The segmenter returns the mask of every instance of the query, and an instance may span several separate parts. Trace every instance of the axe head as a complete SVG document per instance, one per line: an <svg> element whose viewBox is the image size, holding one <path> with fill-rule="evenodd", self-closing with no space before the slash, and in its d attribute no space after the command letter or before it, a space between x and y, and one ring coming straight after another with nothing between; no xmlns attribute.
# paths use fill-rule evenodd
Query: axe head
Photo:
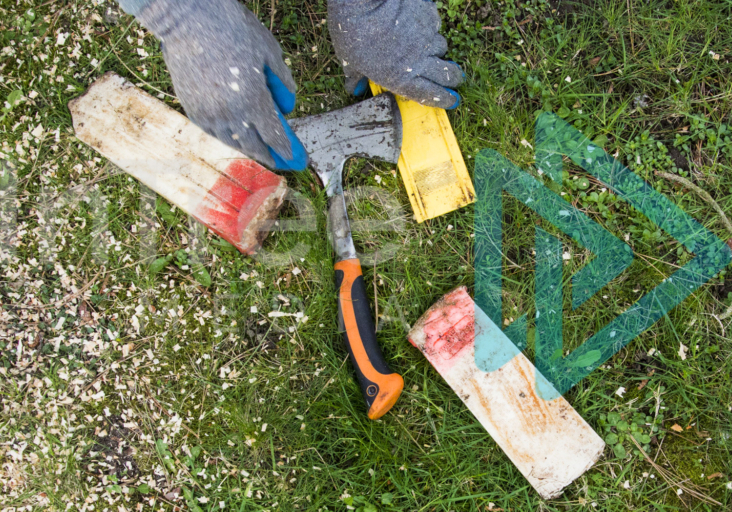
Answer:
<svg viewBox="0 0 732 512"><path fill-rule="evenodd" d="M326 189L328 196L334 196L342 191L341 175L344 164L351 157L378 159L393 163L397 162L401 152L402 136L402 128L400 112L393 94L385 93L342 109L318 115L290 120L289 124L309 154L309 165L316 173Z"/></svg>

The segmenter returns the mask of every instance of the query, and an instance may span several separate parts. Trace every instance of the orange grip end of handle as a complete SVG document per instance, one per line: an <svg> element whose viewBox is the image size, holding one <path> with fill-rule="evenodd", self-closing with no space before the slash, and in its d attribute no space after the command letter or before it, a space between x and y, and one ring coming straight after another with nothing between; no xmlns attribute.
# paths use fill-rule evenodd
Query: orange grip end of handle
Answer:
<svg viewBox="0 0 732 512"><path fill-rule="evenodd" d="M404 382L401 376L389 370L378 347L375 342L375 331L368 308L362 308L366 301L365 293L354 294L354 284L362 275L359 259L350 259L335 263L335 270L344 273L339 290L339 303L349 351L353 358L353 362L357 369L368 382L361 381L362 390L369 406L368 417L375 420L387 413L395 404L403 389ZM370 342L365 344L361 334L373 336ZM353 304L357 301L362 301L359 314Z"/></svg>
<svg viewBox="0 0 732 512"><path fill-rule="evenodd" d="M398 374L394 373L395 374L385 375L380 379L379 387L379 391L376 399L368 410L367 415L369 419L374 420L381 418L385 414L392 408L398 399L404 387L404 382L402 377Z"/></svg>

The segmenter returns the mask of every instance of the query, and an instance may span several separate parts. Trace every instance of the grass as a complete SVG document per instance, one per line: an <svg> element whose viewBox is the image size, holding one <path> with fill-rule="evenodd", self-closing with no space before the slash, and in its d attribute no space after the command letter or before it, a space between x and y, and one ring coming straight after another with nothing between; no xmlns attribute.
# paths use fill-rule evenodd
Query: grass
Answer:
<svg viewBox="0 0 732 512"><path fill-rule="evenodd" d="M178 109L157 41L109 2L0 1L0 81L2 152L0 324L0 507L4 510L221 510L381 510L722 510L732 505L730 320L721 318L732 302L732 284L724 271L565 395L572 405L611 445L598 463L554 501L542 501L441 378L405 338L408 327L447 290L473 282L472 207L420 224L414 224L401 180L390 165L354 160L347 165L347 188L374 187L352 203L352 218L381 220L396 230L358 231L358 248L374 256L364 268L367 289L379 315L379 340L392 367L404 376L407 387L393 411L376 423L368 420L337 329L331 250L326 242L325 199L312 174L288 175L288 182L311 209L286 208L285 217L312 216L293 231L272 232L258 258L243 258L75 140L66 104L104 72L115 71ZM731 237L714 208L679 184L659 178L653 171L677 173L707 191L728 215L732 214L732 145L725 136L732 109L732 5L725 1L505 3L452 1L439 3L452 54L467 72L463 106L449 115L470 169L476 152L489 147L531 171L534 118L542 109L556 112L627 164L723 240ZM578 310L564 312L564 349L571 350L693 256L570 164L560 193L632 247L636 257L631 267ZM250 6L282 42L300 89L298 114L313 114L349 104L327 34L325 2L249 2ZM549 226L515 200L505 196L504 319L533 314L533 225ZM568 279L590 256L564 236ZM646 460L626 434L634 430L651 437ZM148 270L154 260L172 254L175 258L155 275ZM269 317L271 310L303 316Z"/></svg>

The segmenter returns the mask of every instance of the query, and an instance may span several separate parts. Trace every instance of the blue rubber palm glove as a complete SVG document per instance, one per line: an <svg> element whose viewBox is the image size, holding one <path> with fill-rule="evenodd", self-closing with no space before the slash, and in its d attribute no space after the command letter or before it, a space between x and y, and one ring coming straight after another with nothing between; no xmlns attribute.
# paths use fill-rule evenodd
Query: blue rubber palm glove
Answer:
<svg viewBox="0 0 732 512"><path fill-rule="evenodd" d="M428 0L328 0L328 19L329 29L336 53L343 66L346 77L346 88L350 93L358 95L366 91L369 79L393 92L428 106L450 109L458 106L461 97L453 90L463 82L464 75L458 65L453 62L442 60L447 50L446 40L438 33L441 22L435 3Z"/></svg>
<svg viewBox="0 0 732 512"><path fill-rule="evenodd" d="M190 119L208 133L268 167L283 170L303 170L307 164L307 153L282 116L294 110L296 86L289 69L283 61L280 47L273 35L262 25L255 15L234 0L120 0L121 8L134 15L162 41L163 53L177 95Z"/></svg>

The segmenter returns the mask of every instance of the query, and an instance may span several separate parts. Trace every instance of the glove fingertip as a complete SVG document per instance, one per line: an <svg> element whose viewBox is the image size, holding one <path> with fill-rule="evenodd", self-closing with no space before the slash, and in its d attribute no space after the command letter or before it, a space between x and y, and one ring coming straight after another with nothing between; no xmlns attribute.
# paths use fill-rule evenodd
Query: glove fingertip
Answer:
<svg viewBox="0 0 732 512"><path fill-rule="evenodd" d="M453 105L444 109L448 110L453 110L457 108L460 105L461 101L461 96L456 92L450 89L446 89L446 90L449 94L455 98L455 101Z"/></svg>
<svg viewBox="0 0 732 512"><path fill-rule="evenodd" d="M346 72L345 83L345 88L347 93L355 96L359 96L365 93L368 87L368 79L363 75L359 73L354 75L350 75Z"/></svg>
<svg viewBox="0 0 732 512"><path fill-rule="evenodd" d="M277 113L282 124L286 135L290 143L290 147L292 155L288 160L279 154L270 145L268 148L270 154L275 163L275 169L287 171L302 171L307 167L308 161L308 157L307 152L304 147L290 127L281 113Z"/></svg>
<svg viewBox="0 0 732 512"><path fill-rule="evenodd" d="M287 160L280 156L275 150L270 147L268 147L269 152L275 164L274 168L278 170L287 171L291 171L302 172L307 166L307 155L302 147L302 151L298 151L293 142L293 159Z"/></svg>
<svg viewBox="0 0 732 512"><path fill-rule="evenodd" d="M454 65L459 69L462 74L462 78L465 79L466 77L466 75L461 66L454 61L450 60L448 60L446 61Z"/></svg>
<svg viewBox="0 0 732 512"><path fill-rule="evenodd" d="M271 93L273 99L281 111L285 114L289 114L294 110L296 102L296 96L294 92L290 91L277 74L273 72L269 66L264 66L264 72L267 85Z"/></svg>
<svg viewBox="0 0 732 512"><path fill-rule="evenodd" d="M364 76L358 81L354 87L353 91L353 95L358 97L364 95L367 91L369 87L369 82L368 78Z"/></svg>

